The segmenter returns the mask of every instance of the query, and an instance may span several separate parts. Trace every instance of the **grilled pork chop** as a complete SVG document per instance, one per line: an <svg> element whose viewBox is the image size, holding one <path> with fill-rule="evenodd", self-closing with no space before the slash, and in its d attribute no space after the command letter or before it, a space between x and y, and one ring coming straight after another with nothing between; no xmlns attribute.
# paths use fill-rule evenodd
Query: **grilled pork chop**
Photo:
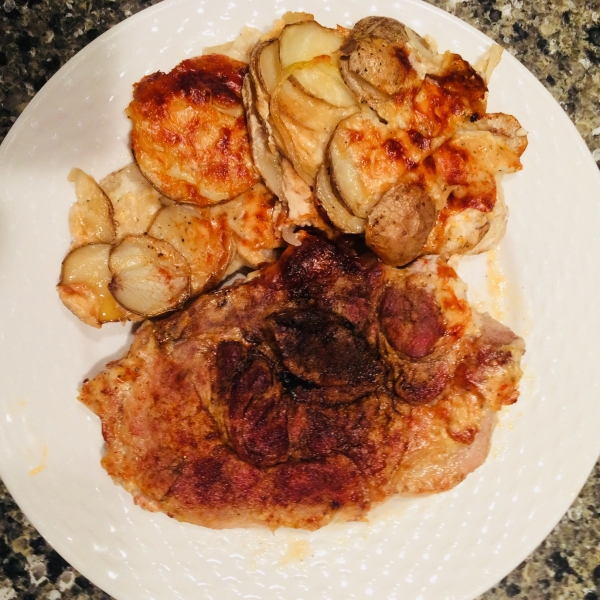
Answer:
<svg viewBox="0 0 600 600"><path fill-rule="evenodd" d="M496 410L517 400L523 342L503 325L472 310L465 297L465 287L451 268L438 257L424 257L401 271L384 265L376 258L355 256L318 237L306 235L300 247L289 247L278 262L263 268L257 276L236 287L226 288L200 297L189 308L159 322L145 321L124 359L109 363L94 379L85 381L79 399L100 417L107 451L101 463L114 480L133 494L136 504L153 511L162 511L179 520L216 528L258 525L315 529L333 520L360 520L372 505L396 493L437 492L451 488L486 459Z"/></svg>

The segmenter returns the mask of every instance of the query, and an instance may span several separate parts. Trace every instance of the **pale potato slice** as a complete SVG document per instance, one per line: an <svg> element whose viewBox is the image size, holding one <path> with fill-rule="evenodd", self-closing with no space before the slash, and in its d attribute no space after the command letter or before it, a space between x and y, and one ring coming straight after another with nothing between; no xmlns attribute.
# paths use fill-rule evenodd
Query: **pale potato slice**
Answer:
<svg viewBox="0 0 600 600"><path fill-rule="evenodd" d="M298 173L309 185L313 184L319 167L324 159L326 147L333 132L341 120L359 110L357 104L344 108L334 106L307 93L294 76L290 75L276 86L271 99L271 115L273 122L279 133L284 147L281 150L289 159Z"/></svg>
<svg viewBox="0 0 600 600"><path fill-rule="evenodd" d="M111 245L102 243L94 243L76 248L67 255L62 264L60 281L57 287L58 294L65 306L70 310L83 322L94 327L101 327L103 323L116 321L137 320L137 315L133 315L118 304L108 289L108 285L112 277L108 265L108 261Z"/></svg>
<svg viewBox="0 0 600 600"><path fill-rule="evenodd" d="M479 73L487 84L489 83L493 72L500 62L502 57L503 48L497 44L493 44L479 59L474 66L475 70Z"/></svg>
<svg viewBox="0 0 600 600"><path fill-rule="evenodd" d="M248 75L244 80L251 79L254 88L253 92L255 96L255 102L259 101L267 103L267 110L268 106L269 95L260 70L260 65L261 55L264 49L273 42L273 40L256 43L250 54L249 61ZM277 54L277 61L278 59L278 51Z"/></svg>
<svg viewBox="0 0 600 600"><path fill-rule="evenodd" d="M279 52L282 69L286 69L296 63L308 61L318 56L330 55L337 51L345 41L346 37L342 30L332 29L327 28L312 20L308 20L286 26L279 37Z"/></svg>
<svg viewBox="0 0 600 600"><path fill-rule="evenodd" d="M77 200L72 206L69 213L69 225L74 247L94 243L112 243L115 237L115 224L113 218L113 209L109 199L91 176L77 168L73 168L68 175L68 181L75 183Z"/></svg>
<svg viewBox="0 0 600 600"><path fill-rule="evenodd" d="M122 306L135 313L147 317L152 317L180 307L190 297L190 282L191 276L190 267L185 257L168 243L162 240L158 240L147 235L127 236L110 251L108 264L113 277L108 287L115 298Z"/></svg>
<svg viewBox="0 0 600 600"><path fill-rule="evenodd" d="M142 174L138 166L133 163L107 176L100 182L100 186L111 202L114 210L114 220L116 224L116 239L120 240L127 235L140 235L147 231L156 214L162 207L162 201L163 197Z"/></svg>
<svg viewBox="0 0 600 600"><path fill-rule="evenodd" d="M257 59L256 72L262 88L264 89L266 93L270 94L277 84L282 74L282 69L279 57L279 40L274 40L261 44L255 58Z"/></svg>
<svg viewBox="0 0 600 600"><path fill-rule="evenodd" d="M167 242L185 258L189 264L191 272L191 296L195 296L220 282L232 257L232 238L225 220L212 213L210 209L181 204L174 204L159 211L148 232L151 237Z"/></svg>
<svg viewBox="0 0 600 600"><path fill-rule="evenodd" d="M271 40L279 37L282 31L285 26L314 19L314 15L310 13L289 11L280 16L282 17L274 21L272 29L263 36L262 40Z"/></svg>
<svg viewBox="0 0 600 600"><path fill-rule="evenodd" d="M245 108L251 151L255 165L268 187L277 197L281 198L283 194L283 174L281 164L281 158L278 152L271 149L266 128L258 114L255 89L250 78L246 77L242 89L242 95Z"/></svg>
<svg viewBox="0 0 600 600"><path fill-rule="evenodd" d="M253 49L250 55L249 74L245 79L242 89L242 98L247 116L250 109L247 98L248 90L252 91L252 110L256 115L265 131L267 138L272 134L270 124L270 94L278 81L282 72L279 60L278 39L258 43ZM273 145L274 141L269 143Z"/></svg>
<svg viewBox="0 0 600 600"><path fill-rule="evenodd" d="M293 75L307 93L312 96L320 99L336 107L347 108L357 105L355 98L344 82L337 66L328 60L315 59L293 70Z"/></svg>
<svg viewBox="0 0 600 600"><path fill-rule="evenodd" d="M365 230L365 225L366 221L353 215L338 199L335 195L331 187L327 163L323 163L318 171L315 184L315 194L321 206L334 226L342 232L352 234L362 234Z"/></svg>

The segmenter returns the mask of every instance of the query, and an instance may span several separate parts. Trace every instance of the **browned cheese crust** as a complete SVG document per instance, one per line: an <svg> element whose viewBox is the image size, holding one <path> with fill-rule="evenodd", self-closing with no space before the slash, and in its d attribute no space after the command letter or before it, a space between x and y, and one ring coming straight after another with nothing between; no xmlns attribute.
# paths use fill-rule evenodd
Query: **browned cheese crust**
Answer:
<svg viewBox="0 0 600 600"><path fill-rule="evenodd" d="M347 43L341 48L340 70L344 80L362 106L362 110L340 122L330 140L327 152L327 171L332 194L353 216L363 220L367 245L387 264L402 266L419 256L434 254L445 256L486 251L500 240L504 234L507 211L498 183L499 176L522 169L520 158L527 146L527 135L514 117L501 113L487 114L487 85L484 77L459 55L449 52L439 54L414 32L394 19L372 16L356 23ZM317 194L326 211L332 202L318 189Z"/></svg>
<svg viewBox="0 0 600 600"><path fill-rule="evenodd" d="M160 72L147 76L134 86L134 96L126 112L132 122L131 142L134 155L141 170L157 189L173 200L206 206L233 198L248 189L259 180L252 163L241 96L242 83L247 70L246 64L221 55L206 55L185 60L167 74Z"/></svg>
<svg viewBox="0 0 600 600"><path fill-rule="evenodd" d="M486 459L496 410L517 400L523 342L506 327L471 310L455 272L438 258L423 258L402 271L386 266L371 256L356 257L317 237L305 236L301 246L287 249L281 259L244 284L204 295L186 310L159 322L146 322L137 332L129 352L83 385L80 398L101 420L107 451L101 463L114 480L132 493L137 504L152 511L162 511L177 519L215 528L257 525L316 529L333 520L361 520L371 506L391 495L436 492L451 488Z"/></svg>

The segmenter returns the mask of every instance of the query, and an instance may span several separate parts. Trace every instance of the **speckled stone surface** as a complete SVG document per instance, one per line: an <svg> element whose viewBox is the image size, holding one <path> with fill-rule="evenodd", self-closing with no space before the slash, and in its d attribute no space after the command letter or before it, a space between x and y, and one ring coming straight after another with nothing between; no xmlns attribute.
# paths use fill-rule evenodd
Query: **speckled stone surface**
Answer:
<svg viewBox="0 0 600 600"><path fill-rule="evenodd" d="M553 95L574 122L596 160L600 163L600 1L566 0L547 2L528 0L466 0L433 0L435 4L473 25L502 45L531 70ZM84 0L80 2L64 0L0 0L0 142L33 96L64 63L93 39L117 23L155 2L139 0ZM600 466L599 462L578 498L550 535L531 556L496 586L481 596L479 600L503 600L507 598L525 598L529 600L600 599ZM0 481L0 600L69 600L109 600L109 596L94 586L65 562L34 530Z"/></svg>

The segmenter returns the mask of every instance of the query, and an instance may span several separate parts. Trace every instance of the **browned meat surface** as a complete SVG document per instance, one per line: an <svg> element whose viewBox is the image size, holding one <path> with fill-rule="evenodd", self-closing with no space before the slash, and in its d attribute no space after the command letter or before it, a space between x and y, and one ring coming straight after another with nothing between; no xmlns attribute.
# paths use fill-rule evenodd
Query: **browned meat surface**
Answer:
<svg viewBox="0 0 600 600"><path fill-rule="evenodd" d="M84 384L80 399L101 418L106 447L103 466L146 509L165 512L176 519L216 528L255 525L319 528L334 519L361 519L371 506L393 494L435 492L455 486L486 459L496 410L517 400L523 342L507 328L470 308L455 272L438 258L423 257L404 270L387 267L374 258L352 256L320 238L305 236L301 246L287 249L281 259L244 284L204 295L187 309L159 322L146 322L139 330L127 355Z"/></svg>

